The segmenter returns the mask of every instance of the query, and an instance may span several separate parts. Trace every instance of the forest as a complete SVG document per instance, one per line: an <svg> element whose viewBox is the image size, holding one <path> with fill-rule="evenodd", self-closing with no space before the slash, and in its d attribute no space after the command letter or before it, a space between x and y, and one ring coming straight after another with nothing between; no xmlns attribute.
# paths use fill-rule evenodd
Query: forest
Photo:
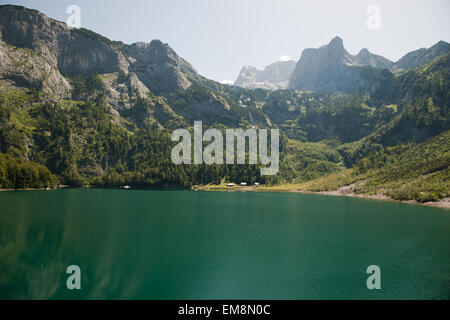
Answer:
<svg viewBox="0 0 450 320"><path fill-rule="evenodd" d="M108 102L108 93L105 83L105 75L96 74L67 76L73 89L71 98L54 101L38 89L20 90L0 87L0 188L45 188L59 185L113 187L123 186L188 188L195 185L218 184L228 182L253 184L257 182L268 186L292 183L306 183L310 190L326 190L363 180L355 191L367 194L381 192L392 198L402 200L434 201L448 197L450 160L449 153L449 53L422 67L399 74L370 94L356 93L350 95L300 92L291 90L266 91L261 89L251 90L192 80L193 85L186 89L164 96L157 96L150 92L144 98L130 87L126 88L130 98L120 97L123 107L116 111ZM192 132L195 120L202 120L206 128L217 128L224 133L226 129L258 127L280 129L280 172L274 176L260 176L261 165L174 165L171 160L171 152L176 143L170 140L174 128L185 128ZM196 119L199 114L186 107L205 99L218 106L229 105L228 110L212 112ZM119 72L116 78L117 85L127 86L130 76ZM243 99L249 102L246 108L236 107Z"/></svg>

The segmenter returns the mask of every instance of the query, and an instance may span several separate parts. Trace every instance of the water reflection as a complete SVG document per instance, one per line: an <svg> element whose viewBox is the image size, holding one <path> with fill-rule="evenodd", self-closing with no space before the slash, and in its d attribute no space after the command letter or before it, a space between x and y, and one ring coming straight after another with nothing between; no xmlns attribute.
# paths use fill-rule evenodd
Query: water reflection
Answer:
<svg viewBox="0 0 450 320"><path fill-rule="evenodd" d="M103 190L60 190L53 192L16 192L0 193L0 298L5 299L224 299L238 299L407 298L448 298L450 294L448 266L450 259L450 218L447 210L356 199L284 194L221 193L169 191ZM370 293L365 287L365 267L375 263L383 269L383 291ZM82 291L66 289L66 267L73 264L79 265L82 272Z"/></svg>

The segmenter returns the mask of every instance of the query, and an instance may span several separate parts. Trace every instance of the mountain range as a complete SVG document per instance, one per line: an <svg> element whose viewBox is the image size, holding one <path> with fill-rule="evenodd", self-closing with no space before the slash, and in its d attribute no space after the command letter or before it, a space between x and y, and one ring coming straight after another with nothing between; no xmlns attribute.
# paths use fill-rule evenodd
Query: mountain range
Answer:
<svg viewBox="0 0 450 320"><path fill-rule="evenodd" d="M203 77L168 45L159 40L130 44L110 40L89 30L72 28L37 11L18 6L0 6L0 188L47 187L57 184L111 186L159 186L172 185L186 187L198 184L247 181L273 185L287 183L307 183L308 189L327 190L356 182L361 193L380 192L396 199L437 200L450 196L450 143L448 137L450 125L449 90L450 60L449 44L443 41L428 49L418 49L394 63L363 48L357 55L348 54L338 36L321 48L304 50L298 63L291 61L275 63L262 70L244 68L236 84L231 87ZM172 130L179 128L191 129L195 120L201 120L205 126L224 130L228 128L279 128L281 132L281 156L280 173L276 176L262 177L258 174L260 165L230 166L175 166L170 160ZM415 179L413 184L407 184L408 179Z"/></svg>
<svg viewBox="0 0 450 320"><path fill-rule="evenodd" d="M376 71L369 69L388 70L393 73L397 73L415 68L430 62L434 59L450 51L450 44L442 40L428 49L423 48L409 53L395 63L381 56L371 53L365 47L356 55L352 55L345 50L341 37L335 37L330 43L317 49L308 48L304 50L298 62L294 65L293 61L273 63L262 71L250 66L244 67L234 85L246 88L263 88L271 90L288 88L303 91L325 92L332 93L348 93L360 91L367 91L378 85L380 81L384 81L384 77L372 78Z"/></svg>
<svg viewBox="0 0 450 320"><path fill-rule="evenodd" d="M63 97L70 91L70 87L64 76L69 75L96 73L107 74L121 71L127 74L133 72L137 77L133 83L133 87L142 90L148 89L158 93L162 92L166 93L180 89L184 89L190 86L189 78L198 79L198 75L191 65L176 54L168 45L156 40L149 43L137 43L130 45L111 41L89 30L69 28L66 24L49 18L37 11L13 6L0 6L0 15L2 27L0 36L3 43L2 52L1 72L4 78L8 79L14 86L36 86L51 94ZM29 66L42 66L41 69L34 68L30 71ZM13 47L21 48L20 52L14 52ZM49 77L43 76L51 72Z"/></svg>

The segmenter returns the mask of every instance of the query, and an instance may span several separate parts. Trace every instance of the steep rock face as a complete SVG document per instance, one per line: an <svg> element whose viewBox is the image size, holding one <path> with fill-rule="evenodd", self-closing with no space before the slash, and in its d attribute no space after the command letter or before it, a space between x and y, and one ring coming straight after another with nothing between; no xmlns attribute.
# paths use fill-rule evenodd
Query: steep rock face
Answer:
<svg viewBox="0 0 450 320"><path fill-rule="evenodd" d="M132 106L132 101L136 99L138 94L141 97L146 97L150 92L148 88L141 82L134 73L129 73L125 79L120 79L119 73L115 73L103 74L101 78L103 86L106 90L107 103L114 107L114 109L120 112L124 109L130 109Z"/></svg>
<svg viewBox="0 0 450 320"><path fill-rule="evenodd" d="M363 49L358 55L354 56L345 51L342 38L336 37L329 44L316 49L305 49L292 74L289 84L289 88L299 90L308 91L349 93L353 92L370 90L377 85L378 80L378 76L373 76L372 73L379 73L374 69L386 69L391 66L392 62L379 56L371 54L367 49Z"/></svg>
<svg viewBox="0 0 450 320"><path fill-rule="evenodd" d="M121 70L127 72L129 66L129 62L122 52L123 44L114 43L107 39L102 37L95 33L84 29L73 29L70 33L70 37L62 39L59 43L60 46L58 58L58 66L62 73L71 75L76 74L87 74L95 72L100 73L106 73L117 72Z"/></svg>
<svg viewBox="0 0 450 320"><path fill-rule="evenodd" d="M127 52L132 59L130 71L133 71L150 90L156 93L165 93L188 88L191 84L189 78L198 78L197 73L191 65L176 54L174 50L167 45L158 40L154 40L150 43L135 43L127 48Z"/></svg>
<svg viewBox="0 0 450 320"><path fill-rule="evenodd" d="M259 75L262 71L252 66L244 66L241 70L237 79L234 83L234 85L246 88L250 88L254 85L258 83L259 79Z"/></svg>
<svg viewBox="0 0 450 320"><path fill-rule="evenodd" d="M444 41L440 41L428 49L424 48L419 49L411 52L402 57L400 60L395 63L392 69L395 72L411 69L430 62L436 58L450 52L450 44Z"/></svg>
<svg viewBox="0 0 450 320"><path fill-rule="evenodd" d="M9 87L23 89L34 88L46 92L49 97L55 98L66 97L70 96L71 87L68 82L61 74L55 66L52 60L45 56L34 53L33 50L17 48L0 41L0 81Z"/></svg>
<svg viewBox="0 0 450 320"><path fill-rule="evenodd" d="M88 75L93 73L106 74L121 72L132 75L133 83L143 96L149 90L159 94L171 92L188 88L191 84L190 79L197 79L201 78L188 62L182 59L168 45L156 40L149 43L138 43L131 45L126 45L120 42L114 42L100 35L85 29L70 29L66 24L49 18L37 11L17 6L8 5L0 7L0 42L4 42L1 55L5 57L0 64L0 75L8 85L19 87L27 84L46 91L47 83L62 89L54 93L61 98L70 88L68 81L61 75ZM33 57L33 65L49 72L31 72L18 68L11 68L12 65L20 63L20 57L11 56L12 50L5 50L9 46L27 50L27 61Z"/></svg>
<svg viewBox="0 0 450 320"><path fill-rule="evenodd" d="M59 43L60 39L68 38L70 34L70 29L64 23L48 18L43 14L36 10L27 9L19 6L6 5L0 7L0 39L9 44L18 47L34 50L46 48L51 49L48 53L55 57L59 54Z"/></svg>
<svg viewBox="0 0 450 320"><path fill-rule="evenodd" d="M70 31L65 24L56 21L48 18L36 10L31 10L15 6L7 5L5 6L0 6L0 49L1 53L0 68L0 79L8 85L14 87L32 87L47 92L50 96L57 97L66 96L70 90L70 86L67 81L60 73L57 65L58 61L59 44L58 37L68 37Z"/></svg>
<svg viewBox="0 0 450 320"><path fill-rule="evenodd" d="M120 44L111 41L91 31L84 29L71 29L64 23L52 19L37 11L9 5L7 6L0 6L0 36L3 41L11 45L22 48L27 48L47 57L53 63L57 65L62 74L74 74L98 72L103 73L115 72L121 69L126 70L128 66L128 62L122 53Z"/></svg>
<svg viewBox="0 0 450 320"><path fill-rule="evenodd" d="M250 66L243 67L237 79L234 84L241 87L253 89L254 88L260 88L272 90L281 89L286 89L291 75L295 67L296 61L281 61L283 62L278 62L268 65L264 70L260 70L254 67Z"/></svg>

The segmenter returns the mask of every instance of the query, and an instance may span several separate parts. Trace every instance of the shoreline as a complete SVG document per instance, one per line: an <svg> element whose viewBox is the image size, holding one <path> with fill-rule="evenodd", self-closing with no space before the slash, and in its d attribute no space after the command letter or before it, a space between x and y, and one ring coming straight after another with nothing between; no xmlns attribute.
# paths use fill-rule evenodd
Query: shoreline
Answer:
<svg viewBox="0 0 450 320"><path fill-rule="evenodd" d="M288 189L273 187L256 186L244 187L237 186L231 187L227 187L207 185L208 186L199 186L196 190L205 191L219 191L242 192L275 192L290 193L311 194L329 196L340 196L356 198L367 199L408 204L412 204L424 206L441 208L450 210L450 198L445 198L435 202L427 202L423 203L416 200L397 200L382 194L377 194L373 195L367 194L358 194L351 192L347 192L348 190L352 190L351 186L345 186L333 191L312 191L296 189Z"/></svg>
<svg viewBox="0 0 450 320"><path fill-rule="evenodd" d="M188 188L183 188L179 190L209 191L226 192L271 192L292 193L309 194L335 196L342 196L355 198L368 199L383 201L417 205L441 208L450 210L450 198L445 198L435 202L427 202L423 203L416 200L397 200L382 194L376 194L372 195L368 194L359 194L353 193L353 185L342 187L334 191L311 191L292 188L282 188L283 185L271 187L261 186L235 186L231 187L218 185L205 185ZM0 192L17 191L54 191L67 188L80 189L107 189L138 190L144 190L159 189L157 188L144 188L123 186L119 187L101 187L85 185L87 186L75 186L62 185L46 188L33 188L11 189L4 189L0 188Z"/></svg>
<svg viewBox="0 0 450 320"><path fill-rule="evenodd" d="M55 186L44 188L17 188L19 189L11 188L0 188L0 192L17 191L52 191L67 188L81 188L79 189L86 188L90 188L90 186L74 187L67 185L57 185L59 186Z"/></svg>

